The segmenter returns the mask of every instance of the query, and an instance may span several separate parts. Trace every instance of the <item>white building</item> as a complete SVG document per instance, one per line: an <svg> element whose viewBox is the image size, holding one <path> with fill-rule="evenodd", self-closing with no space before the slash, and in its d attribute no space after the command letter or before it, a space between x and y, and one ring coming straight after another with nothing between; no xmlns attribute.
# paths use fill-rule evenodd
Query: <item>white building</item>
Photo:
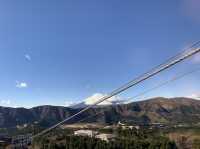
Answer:
<svg viewBox="0 0 200 149"><path fill-rule="evenodd" d="M90 130L78 130L74 132L74 135L79 136L86 136L93 137L98 133L96 131Z"/></svg>
<svg viewBox="0 0 200 149"><path fill-rule="evenodd" d="M118 124L118 126L125 126L125 124L124 124L119 121Z"/></svg>
<svg viewBox="0 0 200 149"><path fill-rule="evenodd" d="M100 139L104 141L109 142L109 140L111 140L116 137L112 134L100 134L95 136L97 137L96 138Z"/></svg>

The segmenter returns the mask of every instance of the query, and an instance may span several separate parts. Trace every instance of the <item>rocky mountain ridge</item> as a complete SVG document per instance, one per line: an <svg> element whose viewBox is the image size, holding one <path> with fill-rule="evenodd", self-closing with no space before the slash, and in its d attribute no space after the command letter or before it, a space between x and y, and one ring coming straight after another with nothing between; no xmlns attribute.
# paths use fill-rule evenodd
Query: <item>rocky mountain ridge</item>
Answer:
<svg viewBox="0 0 200 149"><path fill-rule="evenodd" d="M130 123L157 123L155 122L164 123L200 123L200 101L198 100L187 98L182 97L178 98L169 98L171 99L159 97L143 101L134 102L127 104L117 105L113 105L96 107L87 111L74 119L70 122L76 122L85 119L85 120L81 122L94 123L113 124L119 121ZM30 124L37 122L40 125L44 126L48 126L52 125L77 112L81 110L81 108L75 108L77 109L67 107L57 106L50 106L47 105L43 106L34 107L30 109L22 108L18 108L0 107L0 128L12 127L16 127L17 125Z"/></svg>

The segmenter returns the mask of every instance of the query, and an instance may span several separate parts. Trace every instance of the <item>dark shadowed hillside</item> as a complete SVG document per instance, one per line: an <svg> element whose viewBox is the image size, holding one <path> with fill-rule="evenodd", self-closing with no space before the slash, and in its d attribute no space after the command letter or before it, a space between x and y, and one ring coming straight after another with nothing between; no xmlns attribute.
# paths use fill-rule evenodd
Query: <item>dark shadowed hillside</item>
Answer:
<svg viewBox="0 0 200 149"><path fill-rule="evenodd" d="M35 107L30 109L20 108L14 108L4 107L0 107L0 127L13 127L17 125L28 124L35 123L39 123L44 126L48 126L53 124L71 115L77 111L78 110L71 109L66 107L54 106L38 106L40 107Z"/></svg>
<svg viewBox="0 0 200 149"><path fill-rule="evenodd" d="M106 106L102 107L97 107L89 110L72 121L74 122L78 121L83 118L90 117L90 118L83 122L90 122L109 123L111 124L120 121L131 123L153 123L157 122L166 123L196 123L200 122L200 101L192 99L186 98L174 98L170 99L164 98L154 98L148 100L121 105ZM36 123L38 123L43 126L49 126L64 119L65 118L79 111L81 109L74 109L65 107L55 106L40 106L29 109L21 108L16 108L0 107L0 127L14 127L17 125Z"/></svg>

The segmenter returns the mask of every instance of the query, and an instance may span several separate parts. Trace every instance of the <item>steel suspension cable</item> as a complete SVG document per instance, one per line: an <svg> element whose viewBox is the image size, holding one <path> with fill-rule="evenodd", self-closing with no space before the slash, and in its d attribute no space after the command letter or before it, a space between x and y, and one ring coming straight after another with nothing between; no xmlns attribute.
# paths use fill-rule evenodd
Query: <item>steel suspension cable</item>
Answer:
<svg viewBox="0 0 200 149"><path fill-rule="evenodd" d="M96 102L92 105L90 105L73 115L67 118L53 126L44 130L41 132L33 136L32 135L32 139L36 137L46 133L54 129L60 125L68 121L86 111L91 108L108 99L118 94L119 94L124 91L144 81L161 72L167 69L184 60L200 52L200 48L195 48L189 51L188 50L188 49L180 54L174 57L165 63L162 64L154 68L148 72L135 79L131 81L119 88L113 91L109 94L108 95L103 97ZM198 41L197 44L195 42L195 46L198 45L199 43ZM193 47L192 45L190 48Z"/></svg>
<svg viewBox="0 0 200 149"><path fill-rule="evenodd" d="M151 88L132 97L128 98L125 100L122 101L130 103L132 102L130 101L136 98L139 98L144 95L157 89L159 89L159 88L171 83L178 80L182 79L187 76L197 72L200 71L200 70L199 66L198 68L184 73L180 75L178 75L172 78L157 85ZM79 123L87 120L96 116L98 116L104 113L105 111L101 112L99 112L94 115L86 117L76 122L77 123ZM118 104L118 106L122 106L125 104Z"/></svg>

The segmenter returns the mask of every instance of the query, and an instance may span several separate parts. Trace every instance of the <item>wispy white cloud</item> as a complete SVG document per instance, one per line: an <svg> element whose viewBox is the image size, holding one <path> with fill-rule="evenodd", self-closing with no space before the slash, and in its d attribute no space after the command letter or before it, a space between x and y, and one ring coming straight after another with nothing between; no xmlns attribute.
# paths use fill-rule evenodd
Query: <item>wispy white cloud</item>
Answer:
<svg viewBox="0 0 200 149"><path fill-rule="evenodd" d="M200 93L194 93L192 94L186 97L191 98L195 99L200 100Z"/></svg>
<svg viewBox="0 0 200 149"><path fill-rule="evenodd" d="M0 103L4 105L10 105L12 103L10 102L12 101L8 100L3 99L5 100L0 100Z"/></svg>
<svg viewBox="0 0 200 149"><path fill-rule="evenodd" d="M66 100L64 106L68 107L78 104L76 102L67 100L67 102Z"/></svg>
<svg viewBox="0 0 200 149"><path fill-rule="evenodd" d="M31 61L31 56L29 54L25 54L24 56L26 60Z"/></svg>
<svg viewBox="0 0 200 149"><path fill-rule="evenodd" d="M93 95L89 97L84 100L85 102L85 104L90 105L94 104L95 103L101 99L105 96L106 96L106 94L96 93L94 94ZM116 96L114 96L110 98L105 101L104 101L98 105L108 105L117 104L121 102L122 101L123 101L120 97Z"/></svg>
<svg viewBox="0 0 200 149"><path fill-rule="evenodd" d="M16 87L19 88L27 88L28 86L26 82L22 82L16 81Z"/></svg>

